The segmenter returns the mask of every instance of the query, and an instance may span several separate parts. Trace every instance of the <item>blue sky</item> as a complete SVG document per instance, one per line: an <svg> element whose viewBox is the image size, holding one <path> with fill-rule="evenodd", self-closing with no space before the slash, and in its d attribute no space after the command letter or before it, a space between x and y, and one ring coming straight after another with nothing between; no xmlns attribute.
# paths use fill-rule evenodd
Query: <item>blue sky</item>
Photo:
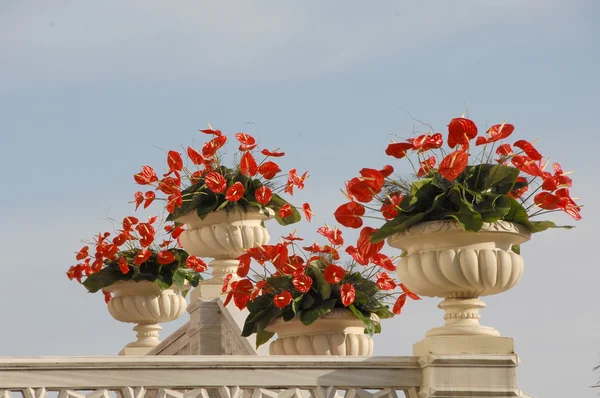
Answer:
<svg viewBox="0 0 600 398"><path fill-rule="evenodd" d="M597 124L600 53L600 4L593 1L449 1L414 4L399 1L361 2L204 2L116 1L90 2L58 1L0 2L0 165L5 171L0 206L0 248L3 255L3 287L0 291L0 310L6 325L0 355L108 355L118 352L133 336L129 326L111 319L100 296L90 295L63 276L82 240L110 227L104 216L123 217L134 209L127 203L136 189L132 176L142 164L163 165L165 150L202 143L206 136L196 132L208 122L230 134L241 131L259 135L262 145L287 151L281 166L311 171L306 189L295 198L297 204L309 199L318 218L311 224L296 227L307 239L316 238L315 229L325 222L334 223L331 213L344 199L338 189L362 167L380 167L389 162L400 171L409 165L385 156L384 149L391 138L409 137L416 125L406 112L444 132L448 121L466 111L482 128L506 120L515 125L514 139L539 139L537 147L568 170L576 170L572 195L582 198L584 219L571 231L550 231L536 236L522 248L526 264L524 278L509 292L487 299L482 322L497 328L503 335L515 337L520 360L519 383L524 390L542 397L594 397L597 391L587 388L597 380L591 368L600 361L600 312L594 302L600 272L594 258L597 185ZM404 314L384 324L384 333L376 338L376 354L411 355L411 345L443 319L435 298L408 306ZM163 337L187 320L186 316L164 327ZM271 225L272 237L289 231ZM560 215L552 219L565 223L571 220Z"/></svg>

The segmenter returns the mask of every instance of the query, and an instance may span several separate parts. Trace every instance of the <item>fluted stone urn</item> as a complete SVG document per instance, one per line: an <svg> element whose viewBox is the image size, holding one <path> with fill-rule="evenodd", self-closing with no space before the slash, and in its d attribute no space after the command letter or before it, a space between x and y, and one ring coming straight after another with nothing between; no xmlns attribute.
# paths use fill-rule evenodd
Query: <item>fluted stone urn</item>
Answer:
<svg viewBox="0 0 600 398"><path fill-rule="evenodd" d="M480 325L479 309L486 307L484 303L479 297L497 294L509 290L519 281L523 272L523 258L511 249L513 245L517 245L529 240L530 234L526 228L520 225L505 221L484 224L482 229L478 232L465 231L457 221L433 221L416 224L404 232L390 236L387 241L389 245L402 250L406 253L397 266L398 277L409 289L422 296L444 298L438 307L445 311L445 325L430 330L426 336L500 336L499 332L493 328Z"/></svg>
<svg viewBox="0 0 600 398"><path fill-rule="evenodd" d="M111 315L118 321L137 324L133 329L137 334L137 340L126 345L118 355L144 355L160 343L159 338L159 333L162 328L159 323L172 321L177 319L184 313L187 304L185 299L174 284L170 289L161 290L157 285L148 281L119 281L104 289L113 294L113 298L108 302L108 309Z"/></svg>
<svg viewBox="0 0 600 398"><path fill-rule="evenodd" d="M342 309L337 309L316 320L313 324L306 326L297 318L284 322L282 318L278 318L268 326L267 331L277 333L277 339L270 343L269 350L271 355L328 355L351 356L371 356L373 352L373 339L364 333L365 324L348 310Z"/></svg>
<svg viewBox="0 0 600 398"><path fill-rule="evenodd" d="M186 224L186 228L180 237L181 246L190 254L200 257L207 257L215 259L208 264L212 269L212 278L201 282L198 289L202 298L215 298L220 295L224 279L229 274L233 275L233 281L237 278L236 273L239 261L235 259L243 254L246 249L263 245L268 243L270 238L268 230L264 226L264 222L273 218L274 214L269 208L268 215L256 210L246 212L237 210L227 211L218 211L208 214L202 221L195 211L178 218L176 222Z"/></svg>

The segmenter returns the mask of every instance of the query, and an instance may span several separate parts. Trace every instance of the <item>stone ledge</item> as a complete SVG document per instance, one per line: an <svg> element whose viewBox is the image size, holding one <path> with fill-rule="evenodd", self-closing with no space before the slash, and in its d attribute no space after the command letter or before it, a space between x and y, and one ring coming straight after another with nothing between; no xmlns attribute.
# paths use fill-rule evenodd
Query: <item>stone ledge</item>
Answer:
<svg viewBox="0 0 600 398"><path fill-rule="evenodd" d="M423 339L413 345L413 355L421 357L430 354L489 354L500 355L515 354L514 338L491 336L431 336Z"/></svg>

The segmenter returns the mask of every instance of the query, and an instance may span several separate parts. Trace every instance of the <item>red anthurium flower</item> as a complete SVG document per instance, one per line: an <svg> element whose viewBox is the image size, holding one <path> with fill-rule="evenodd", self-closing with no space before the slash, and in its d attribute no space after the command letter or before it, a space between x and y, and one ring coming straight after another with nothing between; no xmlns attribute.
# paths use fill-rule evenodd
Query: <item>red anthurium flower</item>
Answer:
<svg viewBox="0 0 600 398"><path fill-rule="evenodd" d="M373 200L375 193L372 188L367 182L356 177L349 180L346 184L346 189L349 195L355 199L360 202L367 203Z"/></svg>
<svg viewBox="0 0 600 398"><path fill-rule="evenodd" d="M181 207L183 203L183 199L182 195L180 191L178 191L168 196L167 201L167 205L165 206L166 210L170 213L174 213L175 209Z"/></svg>
<svg viewBox="0 0 600 398"><path fill-rule="evenodd" d="M88 249L89 251L89 246L84 246L76 255L76 260L82 260L89 256Z"/></svg>
<svg viewBox="0 0 600 398"><path fill-rule="evenodd" d="M169 166L169 171L167 175L173 172L178 172L182 171L183 167L183 161L181 156L177 151L171 150L168 153L167 160L168 168Z"/></svg>
<svg viewBox="0 0 600 398"><path fill-rule="evenodd" d="M123 230L127 231L131 231L134 225L138 224L139 220L136 217L130 216L124 218L122 224Z"/></svg>
<svg viewBox="0 0 600 398"><path fill-rule="evenodd" d="M275 162L269 161L263 163L258 167L258 171L264 178L268 180L274 178L281 170Z"/></svg>
<svg viewBox="0 0 600 398"><path fill-rule="evenodd" d="M289 233L286 237L282 236L282 240L283 239L290 242L296 241L300 241L304 240L303 238L295 236L295 231L291 233Z"/></svg>
<svg viewBox="0 0 600 398"><path fill-rule="evenodd" d="M370 242L371 236L379 230L368 226L361 229L359 237L357 243L357 249L362 255L365 259L370 259L381 250L384 244L384 241L379 242L374 244Z"/></svg>
<svg viewBox="0 0 600 398"><path fill-rule="evenodd" d="M401 293L403 294L400 294L395 303L393 307L392 312L397 315L399 315L400 314L402 309L406 302L406 297L407 297L406 293Z"/></svg>
<svg viewBox="0 0 600 398"><path fill-rule="evenodd" d="M256 175L258 171L258 167L256 162L251 152L245 152L242 156L240 160L240 170L244 175L248 176L252 176Z"/></svg>
<svg viewBox="0 0 600 398"><path fill-rule="evenodd" d="M267 150L268 149L263 149L261 152L262 154L266 156L277 157L281 157L285 155L285 153L283 152L277 152L277 150L273 151Z"/></svg>
<svg viewBox="0 0 600 398"><path fill-rule="evenodd" d="M146 209L152 203L156 196L154 192L152 191L146 191L144 195L144 204L143 208Z"/></svg>
<svg viewBox="0 0 600 398"><path fill-rule="evenodd" d="M233 276L233 274L228 274L224 279L222 289L222 293L228 292L227 291L229 284L229 283ZM228 301L230 298L228 295L225 305L227 305Z"/></svg>
<svg viewBox="0 0 600 398"><path fill-rule="evenodd" d="M403 292L404 293L409 297L414 300L420 300L421 298L417 295L408 289L404 284L400 283L399 286Z"/></svg>
<svg viewBox="0 0 600 398"><path fill-rule="evenodd" d="M153 168L149 166L145 165L144 165L141 172L134 175L134 179L138 184L143 185L149 185L159 180Z"/></svg>
<svg viewBox="0 0 600 398"><path fill-rule="evenodd" d="M392 290L396 288L396 284L395 282L387 273L383 272L378 272L376 275L377 280L376 283L377 287L382 290L389 291L387 290Z"/></svg>
<svg viewBox="0 0 600 398"><path fill-rule="evenodd" d="M136 265L140 265L147 261L151 256L152 253L150 249L146 248L145 248L140 251L137 254L134 259L134 264Z"/></svg>
<svg viewBox="0 0 600 398"><path fill-rule="evenodd" d="M110 244L105 247L103 251L103 256L108 259L113 259L116 254L117 254L118 250L118 246L115 244Z"/></svg>
<svg viewBox="0 0 600 398"><path fill-rule="evenodd" d="M227 200L231 202L236 202L242 198L245 192L245 191L244 187L242 183L238 181L228 188L225 194L226 201Z"/></svg>
<svg viewBox="0 0 600 398"><path fill-rule="evenodd" d="M542 169L540 161L537 161L530 158L518 155L514 155L511 161L513 165L520 170L527 174L538 177L543 177L547 175Z"/></svg>
<svg viewBox="0 0 600 398"><path fill-rule="evenodd" d="M288 261L288 249L286 244L279 243L275 245L263 245L263 248L269 261L277 268L282 268Z"/></svg>
<svg viewBox="0 0 600 398"><path fill-rule="evenodd" d="M428 134L422 135L414 139L410 139L407 141L412 142L414 150L418 150L420 152L428 151L428 150L440 148L443 143L443 137L441 133L436 133L432 135Z"/></svg>
<svg viewBox="0 0 600 398"><path fill-rule="evenodd" d="M365 266L369 264L369 258L365 258L363 254L359 252L357 248L353 246L348 246L345 250L347 254L348 254L358 263Z"/></svg>
<svg viewBox="0 0 600 398"><path fill-rule="evenodd" d="M245 309L246 305L250 298L250 294L252 293L254 286L250 280L246 279L241 279L241 280L231 283L232 287L234 303L240 310ZM235 282L235 287L232 286Z"/></svg>
<svg viewBox="0 0 600 398"><path fill-rule="evenodd" d="M447 143L450 148L454 148L458 145L465 147L469 147L469 141L476 137L478 131L477 127L474 122L468 119L464 118L455 118L450 121L448 128L448 138Z"/></svg>
<svg viewBox="0 0 600 398"><path fill-rule="evenodd" d="M374 255L370 259L372 263L381 267L389 271L395 271L396 267L393 263L391 259L386 255L381 253L378 253Z"/></svg>
<svg viewBox="0 0 600 398"><path fill-rule="evenodd" d="M122 246L125 242L131 238L129 232L122 231L118 236L116 236L113 240L113 244L115 244L117 246Z"/></svg>
<svg viewBox="0 0 600 398"><path fill-rule="evenodd" d="M522 197L522 195L528 191L528 185L525 185L525 186L521 188L515 189L509 193L509 197L510 196L515 199ZM517 184L518 183L528 183L527 179L521 176L516 179Z"/></svg>
<svg viewBox="0 0 600 398"><path fill-rule="evenodd" d="M327 225L324 226L317 229L317 232L328 239L331 243L333 245L343 245L344 241L342 237L342 231L341 231L336 227L333 229Z"/></svg>
<svg viewBox="0 0 600 398"><path fill-rule="evenodd" d="M309 203L304 203L302 206L302 210L305 217L309 223L314 215L314 214Z"/></svg>
<svg viewBox="0 0 600 398"><path fill-rule="evenodd" d="M216 193L222 193L227 188L227 183L224 177L220 173L216 172L209 172L205 177L205 183L208 188L212 191Z"/></svg>
<svg viewBox="0 0 600 398"><path fill-rule="evenodd" d="M159 252L157 256L157 260L159 264L164 265L170 264L174 262L175 258L174 254L170 251L166 250Z"/></svg>
<svg viewBox="0 0 600 398"><path fill-rule="evenodd" d="M324 270L323 275L326 281L331 284L336 284L340 282L343 278L345 274L345 269L337 265L333 264L329 264Z"/></svg>
<svg viewBox="0 0 600 398"><path fill-rule="evenodd" d="M137 210L140 205L144 202L144 196L142 192L141 191L137 191L135 194L134 199L136 205L135 210Z"/></svg>
<svg viewBox="0 0 600 398"><path fill-rule="evenodd" d="M408 150L412 150L414 145L410 142L403 142L401 143L393 143L388 145L385 152L387 155L392 156L398 159L400 159L406 156Z"/></svg>
<svg viewBox="0 0 600 398"><path fill-rule="evenodd" d="M352 228L359 228L363 225L363 221L360 217L365 214L365 210L364 206L359 203L355 202L349 202L338 207L334 213L334 217L341 225Z"/></svg>
<svg viewBox="0 0 600 398"><path fill-rule="evenodd" d="M186 266L187 268L192 269L196 272L205 272L207 269L207 264L201 259L195 256L191 255L186 259Z"/></svg>
<svg viewBox="0 0 600 398"><path fill-rule="evenodd" d="M501 156L509 156L513 154L513 151L510 145L511 144L501 144L496 150L496 154L500 155Z"/></svg>
<svg viewBox="0 0 600 398"><path fill-rule="evenodd" d="M256 199L260 204L267 205L270 201L272 197L272 193L271 189L267 186L262 186L255 190L254 194Z"/></svg>
<svg viewBox="0 0 600 398"><path fill-rule="evenodd" d="M560 208L561 204L561 198L549 192L541 192L534 197L534 203L539 207L543 209L550 210L555 210Z"/></svg>
<svg viewBox="0 0 600 398"><path fill-rule="evenodd" d="M281 272L282 274L287 275L300 275L304 272L305 266L305 262L303 258L297 255L292 255L287 258L286 263L282 265L277 266L277 270Z"/></svg>
<svg viewBox="0 0 600 398"><path fill-rule="evenodd" d="M202 150L202 154L204 158L212 158L216 153L227 141L227 136L217 136L204 144Z"/></svg>
<svg viewBox="0 0 600 398"><path fill-rule="evenodd" d="M424 161L420 162L420 167L417 173L418 178L419 177L423 177L430 173L431 172L435 166L436 162L436 158L432 155L431 157Z"/></svg>
<svg viewBox="0 0 600 398"><path fill-rule="evenodd" d="M383 216L387 221L394 218L398 215L399 209L400 204L404 198L404 194L400 192L396 192L390 194L384 203L381 207L380 210Z"/></svg>
<svg viewBox="0 0 600 398"><path fill-rule="evenodd" d="M541 189L552 192L559 188L572 187L572 181L570 177L565 173L563 171L559 163L554 163L553 165L554 175L550 175L545 178Z"/></svg>
<svg viewBox="0 0 600 398"><path fill-rule="evenodd" d="M257 146L255 138L245 133L238 133L235 135L236 139L242 144L238 147L240 151L248 151L253 149Z"/></svg>
<svg viewBox="0 0 600 398"><path fill-rule="evenodd" d="M207 134L211 134L217 136L222 136L222 132L219 130L215 130L211 128L211 129L198 130L201 132Z"/></svg>
<svg viewBox="0 0 600 398"><path fill-rule="evenodd" d="M279 217L283 219L284 218L291 216L293 213L291 206L289 203L285 203L279 210L278 213Z"/></svg>
<svg viewBox="0 0 600 398"><path fill-rule="evenodd" d="M353 285L348 283L342 285L340 291L342 304L347 307L353 303L355 299L355 289Z"/></svg>
<svg viewBox="0 0 600 398"><path fill-rule="evenodd" d="M305 293L309 291L313 283L312 278L305 274L299 274L301 275L297 275L293 278L292 283L295 289L302 293Z"/></svg>
<svg viewBox="0 0 600 398"><path fill-rule="evenodd" d="M439 166L439 174L443 176L446 180L453 181L464 171L467 166L468 160L468 153L463 150L458 150L451 153L444 158L441 162Z"/></svg>
<svg viewBox="0 0 600 398"><path fill-rule="evenodd" d="M561 188L556 191L555 194L562 199L561 203L561 207L563 211L564 211L571 216L576 220L581 220L580 210L581 206L577 205L574 201L570 196L568 188Z"/></svg>
<svg viewBox="0 0 600 398"><path fill-rule="evenodd" d="M268 283L264 280L261 280L256 283L254 290L251 292L250 300L254 300L261 292L261 291L265 291L268 287Z"/></svg>
<svg viewBox="0 0 600 398"><path fill-rule="evenodd" d="M236 139L242 144L245 145L254 145L256 142L255 138L245 133L241 132L235 135Z"/></svg>
<svg viewBox="0 0 600 398"><path fill-rule="evenodd" d="M386 165L380 170L379 171L384 177L385 178L391 175L394 171L393 167L390 165Z"/></svg>
<svg viewBox="0 0 600 398"><path fill-rule="evenodd" d="M179 177L173 178L175 177L166 177L159 181L158 189L162 192L168 195L173 194L180 191L181 180Z"/></svg>
<svg viewBox="0 0 600 398"><path fill-rule="evenodd" d="M519 148L524 151L528 158L535 160L540 160L542 159L542 155L536 150L530 142L523 140L519 140L514 143L514 146Z"/></svg>
<svg viewBox="0 0 600 398"><path fill-rule="evenodd" d="M314 243L312 245L307 247L303 247L303 249L312 253L318 253L322 251L321 247L318 244Z"/></svg>
<svg viewBox="0 0 600 398"><path fill-rule="evenodd" d="M293 196L293 191L294 185L300 189L304 189L304 181L307 177L308 172L304 172L301 177L297 173L297 169L293 168L289 170L288 176L288 180L285 187L284 192L288 193Z"/></svg>
<svg viewBox="0 0 600 398"><path fill-rule="evenodd" d="M192 162L196 165L204 165L209 161L206 159L204 159L204 157L192 147L187 147L187 152L188 156Z"/></svg>
<svg viewBox="0 0 600 398"><path fill-rule="evenodd" d="M248 275L250 268L251 262L251 258L250 254L246 253L243 254L237 257L237 259L239 262L238 267L236 272L238 276L242 277L246 277Z"/></svg>
<svg viewBox="0 0 600 398"><path fill-rule="evenodd" d="M83 276L82 271L83 271L83 267L79 264L78 265L70 267L66 274L68 275L69 280L77 279L76 280L81 283L81 277Z"/></svg>
<svg viewBox="0 0 600 398"><path fill-rule="evenodd" d="M104 294L104 299L105 303L108 303L112 298L112 297L111 293L105 290L102 290L103 296Z"/></svg>
<svg viewBox="0 0 600 398"><path fill-rule="evenodd" d="M364 168L360 170L360 175L362 176L361 180L368 184L375 193L379 193L383 187L384 183L384 177L382 173L378 170L368 168Z"/></svg>
<svg viewBox="0 0 600 398"><path fill-rule="evenodd" d="M484 136L477 137L476 146L492 143L502 139L506 138L512 134L514 130L514 126L511 124L503 123L490 127L486 133L488 137L482 137Z"/></svg>
<svg viewBox="0 0 600 398"><path fill-rule="evenodd" d="M289 291L285 290L280 293L281 294L276 294L273 299L275 306L281 309L285 307L291 303L293 298L292 299L292 295Z"/></svg>
<svg viewBox="0 0 600 398"><path fill-rule="evenodd" d="M129 272L130 268L126 261L127 260L123 257L122 256L119 260L118 264L121 272L124 274L130 273Z"/></svg>

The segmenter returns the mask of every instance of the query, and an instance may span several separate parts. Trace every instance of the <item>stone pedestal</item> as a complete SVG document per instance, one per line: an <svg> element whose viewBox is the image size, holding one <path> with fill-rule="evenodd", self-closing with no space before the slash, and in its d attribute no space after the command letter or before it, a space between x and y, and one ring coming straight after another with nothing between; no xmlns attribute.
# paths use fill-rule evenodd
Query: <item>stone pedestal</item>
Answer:
<svg viewBox="0 0 600 398"><path fill-rule="evenodd" d="M526 397L517 386L516 379L516 368L518 364L517 354L462 354L458 355L444 354L427 354L420 357L419 361L422 371L422 383L418 394L418 398L447 398L468 397L472 398L495 397L499 398L514 397Z"/></svg>

